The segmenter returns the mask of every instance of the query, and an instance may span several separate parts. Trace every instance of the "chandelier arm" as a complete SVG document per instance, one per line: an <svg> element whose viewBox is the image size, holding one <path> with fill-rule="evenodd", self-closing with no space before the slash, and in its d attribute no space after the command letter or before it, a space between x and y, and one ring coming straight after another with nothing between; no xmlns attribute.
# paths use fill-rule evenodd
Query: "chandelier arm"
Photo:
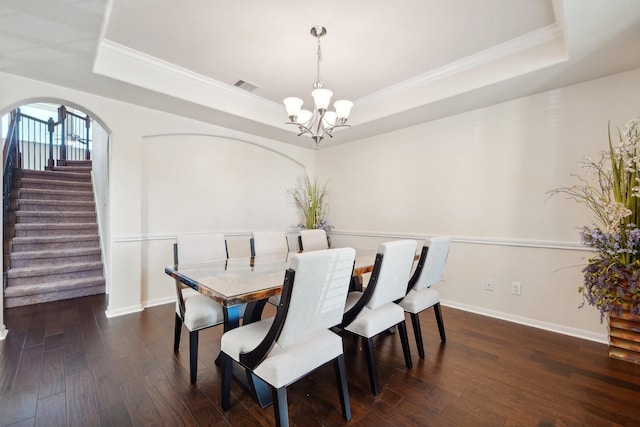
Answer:
<svg viewBox="0 0 640 427"><path fill-rule="evenodd" d="M325 137L323 136L328 135L332 138L334 136L330 133L334 130L332 129L343 127L351 127L350 125L344 124L336 124L336 125L326 128L320 136L321 137Z"/></svg>
<svg viewBox="0 0 640 427"><path fill-rule="evenodd" d="M306 133L310 133L308 134L314 135L312 131L312 130L305 126L305 125L293 122L285 123L286 124L291 124L296 125L299 127L300 133L296 136L300 136L305 134Z"/></svg>

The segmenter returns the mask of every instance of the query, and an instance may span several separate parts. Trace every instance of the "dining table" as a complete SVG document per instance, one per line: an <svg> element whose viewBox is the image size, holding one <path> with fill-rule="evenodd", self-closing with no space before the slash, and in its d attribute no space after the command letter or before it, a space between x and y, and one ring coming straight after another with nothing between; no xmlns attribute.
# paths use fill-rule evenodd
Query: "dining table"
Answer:
<svg viewBox="0 0 640 427"><path fill-rule="evenodd" d="M290 258L296 251L283 254L276 254L215 260L196 264L185 264L165 266L165 273L181 283L216 301L223 307L224 319L224 332L239 326L241 316L245 325L260 320L264 308L269 298L281 294L285 272L288 267ZM263 408L272 403L269 387L261 380L239 366L234 365L234 376L252 395ZM360 288L362 275L372 272L376 257L376 249L356 249L356 257L353 270L351 288Z"/></svg>

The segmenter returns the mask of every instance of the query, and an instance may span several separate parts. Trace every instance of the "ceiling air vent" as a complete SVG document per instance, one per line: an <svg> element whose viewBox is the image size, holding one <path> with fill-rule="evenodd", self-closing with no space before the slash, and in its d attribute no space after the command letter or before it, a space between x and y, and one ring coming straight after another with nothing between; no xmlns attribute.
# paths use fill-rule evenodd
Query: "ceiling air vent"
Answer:
<svg viewBox="0 0 640 427"><path fill-rule="evenodd" d="M258 87L254 85L243 80L239 79L233 84L234 86L245 90L249 92L253 92Z"/></svg>

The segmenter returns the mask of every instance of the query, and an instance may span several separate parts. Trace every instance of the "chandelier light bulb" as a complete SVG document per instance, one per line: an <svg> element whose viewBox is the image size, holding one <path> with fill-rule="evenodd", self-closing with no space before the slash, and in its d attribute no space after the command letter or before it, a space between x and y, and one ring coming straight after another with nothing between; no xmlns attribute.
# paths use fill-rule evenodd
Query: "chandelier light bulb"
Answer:
<svg viewBox="0 0 640 427"><path fill-rule="evenodd" d="M287 111L287 115L288 115L291 121L295 121L295 119L298 115L303 104L303 100L299 98L295 97L289 97L282 100L285 106Z"/></svg>
<svg viewBox="0 0 640 427"><path fill-rule="evenodd" d="M320 89L316 89L312 91L312 96L314 100L315 106L318 110L326 110L329 106L333 93L330 89L321 88Z"/></svg>
<svg viewBox="0 0 640 427"><path fill-rule="evenodd" d="M342 119L347 120L350 113L351 109L353 105L353 102L346 100L339 100L334 103L334 107L336 111L338 119Z"/></svg>

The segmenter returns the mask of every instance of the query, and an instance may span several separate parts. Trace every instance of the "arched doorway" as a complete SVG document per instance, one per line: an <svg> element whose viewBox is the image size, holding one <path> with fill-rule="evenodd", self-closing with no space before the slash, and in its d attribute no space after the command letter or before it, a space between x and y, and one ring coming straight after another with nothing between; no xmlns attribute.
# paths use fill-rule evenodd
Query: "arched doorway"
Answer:
<svg viewBox="0 0 640 427"><path fill-rule="evenodd" d="M108 255L102 242L108 235L108 203L109 133L102 121L81 107L68 102L45 100L30 100L4 112L0 125L4 151L3 204L4 243L3 248L3 308L99 293L107 291L104 270ZM49 293L41 297L22 290L16 292L18 286L29 282L31 277L37 285ZM36 277L42 269L49 269L50 278ZM6 162L12 149L15 155L14 163ZM9 303L9 298L17 293L22 296ZM9 132L16 145L10 145ZM12 169L15 177L7 179Z"/></svg>

